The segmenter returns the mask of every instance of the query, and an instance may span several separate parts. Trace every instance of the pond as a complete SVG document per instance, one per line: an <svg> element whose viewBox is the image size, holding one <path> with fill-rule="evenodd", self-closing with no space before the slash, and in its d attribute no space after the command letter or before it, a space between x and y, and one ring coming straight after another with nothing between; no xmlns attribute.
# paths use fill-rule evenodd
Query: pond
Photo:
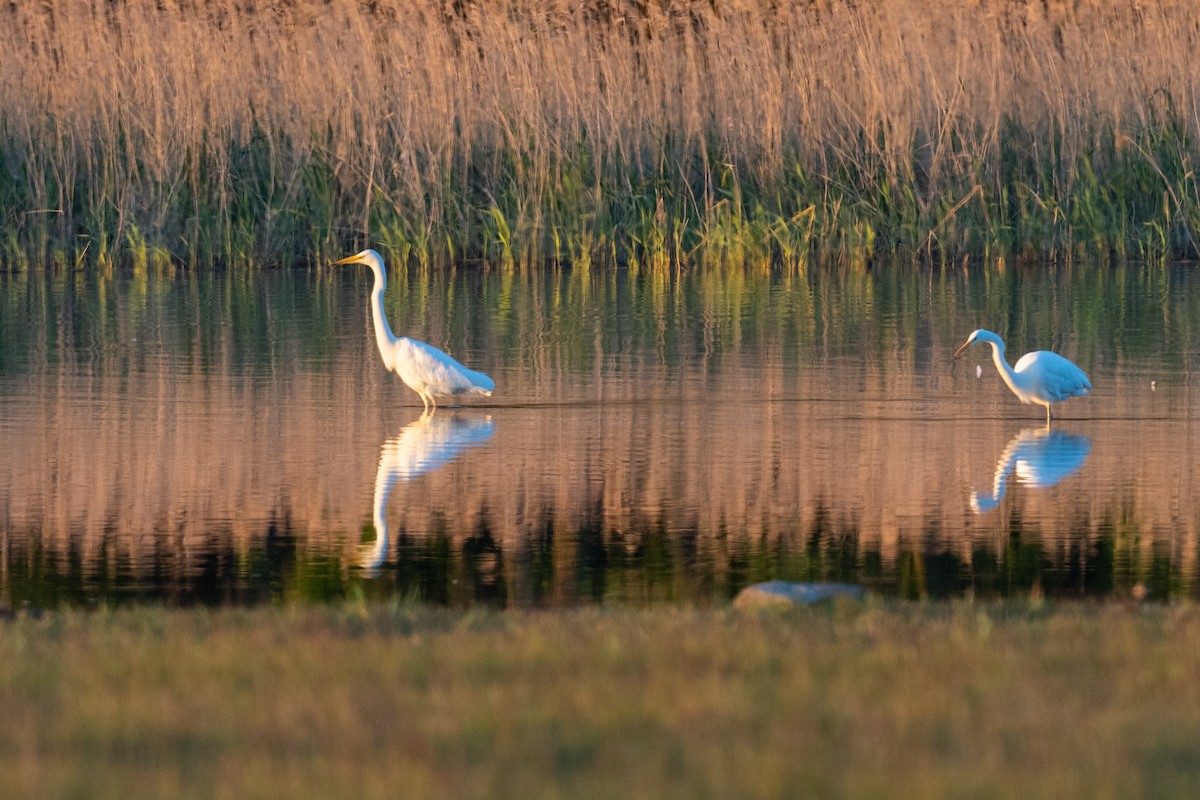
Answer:
<svg viewBox="0 0 1200 800"><path fill-rule="evenodd" d="M1192 379L1200 345L1200 283L1191 265L1091 264L939 269L887 264L871 270L829 267L789 274L736 270L675 274L560 269L516 275L474 266L450 272L393 269L385 304L394 330L437 345L497 381L495 395L424 415L419 397L383 368L370 331L370 271L357 267L217 273L185 270L160 275L41 271L0 274L0 604L43 607L138 602L237 604L396 597L459 606L541 607L616 602L723 603L746 584L769 579L850 581L892 597L1197 596L1197 402ZM1091 396L1059 405L1049 430L1041 407L1021 405L996 375L986 345L951 355L977 326L995 330L1008 341L1011 362L1029 349L1054 349L1081 365L1095 386Z"/></svg>

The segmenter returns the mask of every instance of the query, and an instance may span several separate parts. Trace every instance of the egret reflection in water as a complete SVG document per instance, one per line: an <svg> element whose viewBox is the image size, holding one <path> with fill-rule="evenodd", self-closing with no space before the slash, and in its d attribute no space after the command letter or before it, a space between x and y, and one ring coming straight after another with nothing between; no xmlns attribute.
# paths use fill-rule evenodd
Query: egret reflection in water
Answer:
<svg viewBox="0 0 1200 800"><path fill-rule="evenodd" d="M493 435L494 425L490 417L469 417L428 411L382 444L374 491L373 518L376 535L375 541L363 549L360 560L361 566L369 572L375 573L386 558L389 536L386 513L389 495L397 482L411 480L452 462L469 449L486 444Z"/></svg>
<svg viewBox="0 0 1200 800"><path fill-rule="evenodd" d="M1049 488L1077 472L1083 465L1091 449L1090 437L1044 428L1025 429L1013 437L1003 451L996 465L991 493L971 492L970 507L979 515L995 508L1004 498L1009 474L1015 471L1018 482L1033 488Z"/></svg>

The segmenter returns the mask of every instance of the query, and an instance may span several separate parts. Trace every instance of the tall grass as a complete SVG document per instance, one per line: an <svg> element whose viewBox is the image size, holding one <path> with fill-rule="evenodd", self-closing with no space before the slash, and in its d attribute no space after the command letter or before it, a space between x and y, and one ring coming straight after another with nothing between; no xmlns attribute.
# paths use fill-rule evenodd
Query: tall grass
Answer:
<svg viewBox="0 0 1200 800"><path fill-rule="evenodd" d="M635 798L923 797L1194 797L1200 787L1195 741L1200 725L1200 614L1192 604L1129 609L1118 605L994 604L891 604L867 603L762 615L670 608L525 614L455 613L401 605L296 609L66 613L0 624L0 793L6 798L355 798L621 797Z"/></svg>
<svg viewBox="0 0 1200 800"><path fill-rule="evenodd" d="M1137 6L1106 0L1030 4L997 0L946 7L934 0L759 2L500 0L440 4L298 0L294 3L65 0L5 5L0 22L0 247L7 262L85 261L102 264L127 256L137 267L173 259L251 262L313 258L370 242L414 264L480 259L518 269L563 259L665 270L695 264L803 265L817 252L858 262L896 252L930 257L1113 254L1152 257L1195 254L1200 202L1194 168L1200 149L1200 19L1186 1Z"/></svg>

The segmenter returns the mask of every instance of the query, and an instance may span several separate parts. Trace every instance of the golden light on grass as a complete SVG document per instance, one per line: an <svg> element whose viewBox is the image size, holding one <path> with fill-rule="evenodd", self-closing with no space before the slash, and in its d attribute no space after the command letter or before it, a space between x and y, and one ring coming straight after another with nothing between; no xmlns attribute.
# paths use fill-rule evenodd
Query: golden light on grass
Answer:
<svg viewBox="0 0 1200 800"><path fill-rule="evenodd" d="M1056 797L1094 797L1100 794L1188 795L1195 788L1200 618L1193 606L1127 608L1119 605L881 605L871 602L765 615L667 608L526 614L451 613L404 607L196 612L126 611L0 623L0 792L6 797L250 796L277 797L454 797L473 796L776 797L782 794L949 796L964 794L1023 796L1052 787Z"/></svg>

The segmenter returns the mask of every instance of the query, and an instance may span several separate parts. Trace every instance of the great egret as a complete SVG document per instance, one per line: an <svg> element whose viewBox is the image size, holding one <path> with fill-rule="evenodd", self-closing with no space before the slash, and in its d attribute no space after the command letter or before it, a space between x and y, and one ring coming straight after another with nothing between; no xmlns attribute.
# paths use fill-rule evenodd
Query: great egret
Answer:
<svg viewBox="0 0 1200 800"><path fill-rule="evenodd" d="M991 493L970 492L970 506L975 513L983 514L995 508L1004 499L1008 475L1015 472L1018 482L1033 488L1050 488L1077 472L1083 465L1090 451L1091 441L1088 437L1040 428L1024 429L1013 437L998 459L994 473Z"/></svg>
<svg viewBox="0 0 1200 800"><path fill-rule="evenodd" d="M371 309L377 345L385 367L398 375L404 383L419 394L427 411L432 407L436 408L436 397L471 395L490 396L495 388L494 381L483 373L468 369L446 353L426 343L405 337L397 338L393 333L385 316L384 301L387 279L382 257L374 249L368 249L354 255L332 263L336 265L361 264L371 267L375 278L371 298Z"/></svg>
<svg viewBox="0 0 1200 800"><path fill-rule="evenodd" d="M386 558L389 539L389 530L386 513L389 495L397 482L412 480L455 460L467 450L487 443L493 435L494 427L491 416L481 419L440 416L430 410L382 444L374 491L373 516L376 537L373 543L362 551L360 560L363 568L372 573L376 572Z"/></svg>
<svg viewBox="0 0 1200 800"><path fill-rule="evenodd" d="M979 329L971 333L966 342L954 352L955 358L969 346L978 342L984 342L992 346L994 363L1003 380L1017 397L1025 404L1037 403L1046 407L1047 426L1051 419L1051 404L1079 396L1087 395L1092 386L1085 373L1071 361L1051 351L1034 351L1026 354L1017 361L1015 368L1010 366L1005 358L1005 344L998 335L990 331Z"/></svg>

